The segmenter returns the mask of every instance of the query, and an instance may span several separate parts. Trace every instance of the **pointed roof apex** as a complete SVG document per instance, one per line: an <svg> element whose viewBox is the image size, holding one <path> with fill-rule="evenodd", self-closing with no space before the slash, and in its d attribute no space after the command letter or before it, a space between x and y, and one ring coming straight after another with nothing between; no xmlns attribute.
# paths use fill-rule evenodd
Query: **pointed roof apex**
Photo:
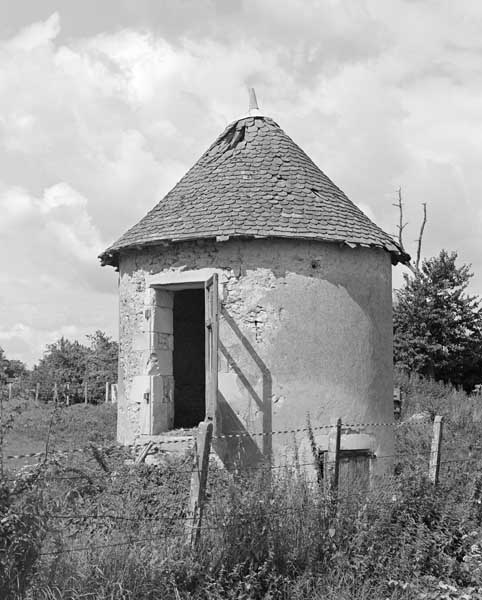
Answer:
<svg viewBox="0 0 482 600"><path fill-rule="evenodd" d="M256 95L255 90L252 86L250 89L249 87L249 106L248 115L251 116L262 116L262 114L259 108Z"/></svg>

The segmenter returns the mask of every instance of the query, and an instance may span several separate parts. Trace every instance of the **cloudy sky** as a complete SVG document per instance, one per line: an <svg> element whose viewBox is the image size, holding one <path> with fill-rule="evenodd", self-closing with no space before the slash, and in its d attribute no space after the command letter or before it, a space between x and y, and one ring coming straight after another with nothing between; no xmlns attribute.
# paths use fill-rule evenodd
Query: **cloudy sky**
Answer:
<svg viewBox="0 0 482 600"><path fill-rule="evenodd" d="M481 206L482 110L482 2L478 0L107 0L0 0L0 324L0 343L9 357L35 363L46 344L62 335L83 340L84 335L100 328L117 337L117 275L112 268L100 268L96 255L135 222L167 192L229 122L247 112L247 87L255 86L261 106L367 214L388 232L394 233L398 215L393 205L397 186L402 186L407 214L406 247L414 251L423 202L427 202L429 215L424 248L425 257L445 248L458 250L461 261L471 263L475 274L471 291L482 295ZM398 286L402 270L399 266L394 277Z"/></svg>

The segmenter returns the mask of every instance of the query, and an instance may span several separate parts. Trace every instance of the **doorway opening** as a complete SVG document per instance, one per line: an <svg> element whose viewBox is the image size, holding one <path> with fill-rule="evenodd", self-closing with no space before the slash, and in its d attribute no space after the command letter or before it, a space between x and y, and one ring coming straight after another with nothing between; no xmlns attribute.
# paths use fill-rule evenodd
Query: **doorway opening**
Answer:
<svg viewBox="0 0 482 600"><path fill-rule="evenodd" d="M173 332L174 340L173 363L174 389L174 428L190 428L198 426L200 422L204 420L206 411L205 393L206 389L205 358L205 293L203 288L199 289L186 289L174 292L173 307Z"/></svg>

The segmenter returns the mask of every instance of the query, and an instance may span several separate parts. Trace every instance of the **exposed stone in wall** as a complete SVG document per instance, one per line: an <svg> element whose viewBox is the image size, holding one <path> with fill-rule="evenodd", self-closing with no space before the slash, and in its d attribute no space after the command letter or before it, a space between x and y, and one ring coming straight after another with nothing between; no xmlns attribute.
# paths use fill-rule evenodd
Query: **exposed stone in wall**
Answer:
<svg viewBox="0 0 482 600"><path fill-rule="evenodd" d="M367 422L391 419L391 268L389 255L382 250L341 247L335 244L286 240L249 240L218 243L207 241L181 243L122 253L120 263L120 378L124 383L119 405L119 440L131 440L139 431L139 407L128 403L133 378L156 367L144 350L137 350L135 340L143 338L146 328L146 298L148 277L162 272L204 269L216 269L220 277L220 297L222 301L220 325L219 377L223 408L222 427L231 431L240 428L257 431L304 426L309 411L313 423L330 423L340 416L352 422ZM258 438L259 445L242 451L254 454L271 451L271 439ZM390 437L379 431L376 437L377 449L389 453ZM159 348L172 349L172 337L161 334L157 342Z"/></svg>

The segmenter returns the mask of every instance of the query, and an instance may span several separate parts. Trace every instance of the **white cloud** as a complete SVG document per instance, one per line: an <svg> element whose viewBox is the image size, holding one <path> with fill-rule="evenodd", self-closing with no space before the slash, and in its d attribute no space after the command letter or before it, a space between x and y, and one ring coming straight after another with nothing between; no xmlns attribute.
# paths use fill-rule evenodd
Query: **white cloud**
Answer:
<svg viewBox="0 0 482 600"><path fill-rule="evenodd" d="M0 344L11 357L33 362L38 358L43 348L61 335L72 337L91 332L93 328L107 329L112 333L116 312L114 307L107 308L112 302L114 272L101 271L96 256L108 243L102 239L88 212L88 200L63 181L48 188L38 197L19 187L0 186L0 232L3 261L0 276Z"/></svg>
<svg viewBox="0 0 482 600"><path fill-rule="evenodd" d="M22 324L37 333L25 334L25 339L39 340L70 326L84 333L99 327L115 333L116 298L114 271L99 268L95 255L152 207L186 171L227 123L246 112L248 85L256 85L262 109L273 116L335 182L379 224L393 233L398 216L393 205L396 187L402 185L407 206L407 247L413 249L420 219L420 201L428 202L427 253L431 255L444 246L456 250L479 274L473 289L482 293L482 257L478 233L482 225L480 169L482 117L482 76L480 72L482 11L481 2L448 3L364 0L318 2L314 0L248 0L235 4L207 3L204 24L199 21L199 4L189 3L192 14L178 6L166 9L164 21L172 29L161 36L157 27L111 29L89 37L62 38L62 17L55 13L41 22L29 24L11 38L0 42L0 182L0 234L8 255L8 269L0 275L0 305L2 330L9 331Z"/></svg>
<svg viewBox="0 0 482 600"><path fill-rule="evenodd" d="M36 329L22 322L18 322L8 329L4 329L0 328L0 346L9 348L8 357L11 359L18 359L33 364L43 354L46 349L47 345L53 343L62 337L74 340L80 338L82 331L75 325L65 325L57 329L46 331L40 329Z"/></svg>
<svg viewBox="0 0 482 600"><path fill-rule="evenodd" d="M85 209L88 200L82 196L65 183L60 183L46 190L45 191L44 196L40 204L40 208L42 212L47 213L52 212L55 208L65 207Z"/></svg>
<svg viewBox="0 0 482 600"><path fill-rule="evenodd" d="M54 40L60 32L60 21L59 14L55 11L47 20L34 23L24 28L7 43L7 47L14 52L19 51L30 52L43 46Z"/></svg>
<svg viewBox="0 0 482 600"><path fill-rule="evenodd" d="M11 256L18 256L22 253L19 247L19 231L28 242L28 246L22 243L23 252L28 255L36 248L30 257L31 262L41 271L45 258L58 254L58 263L62 264L73 258L80 262L92 263L96 252L100 252L107 243L100 238L99 232L87 211L87 199L63 182L47 188L41 198L32 197L27 191L20 188L4 188L0 193L0 210L2 217L0 224L3 239L6 243L6 250L11 252ZM75 264L69 266L69 272L75 274Z"/></svg>

